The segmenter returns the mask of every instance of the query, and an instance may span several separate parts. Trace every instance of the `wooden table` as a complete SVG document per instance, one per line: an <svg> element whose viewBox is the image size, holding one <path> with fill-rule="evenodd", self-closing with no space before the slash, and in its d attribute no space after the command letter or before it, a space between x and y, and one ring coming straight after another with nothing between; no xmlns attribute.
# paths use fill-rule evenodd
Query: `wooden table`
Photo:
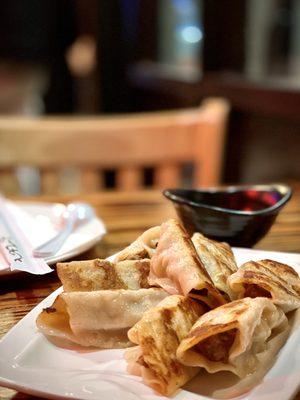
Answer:
<svg viewBox="0 0 300 400"><path fill-rule="evenodd" d="M90 251L76 258L79 259L104 258L114 253L124 247L132 241L142 232L151 226L159 224L166 219L175 215L172 205L162 197L161 193L149 191L132 193L100 193L78 196L76 198L90 203L106 224L108 233L102 241ZM38 276L20 274L1 281L0 300L0 338L42 300L60 285L56 273L54 272L48 275ZM261 249L292 252L300 252L300 185L295 185L295 191L292 199L280 215L269 233L256 247ZM0 399L36 399L32 396L22 394L12 390L0 387ZM67 202L75 199L74 197L41 198L38 200ZM300 392L295 399L300 400Z"/></svg>

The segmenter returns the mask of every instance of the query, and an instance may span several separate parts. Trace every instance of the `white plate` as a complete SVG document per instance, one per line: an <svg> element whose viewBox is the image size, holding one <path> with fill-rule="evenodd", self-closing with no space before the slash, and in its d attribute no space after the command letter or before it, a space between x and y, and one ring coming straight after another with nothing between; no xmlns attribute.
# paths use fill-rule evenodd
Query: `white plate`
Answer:
<svg viewBox="0 0 300 400"><path fill-rule="evenodd" d="M0 384L26 393L49 398L59 398L95 400L157 400L165 398L156 394L149 388L143 384L141 378L126 374L126 364L123 358L123 350L108 350L82 351L68 350L54 346L41 334L36 330L35 319L42 309L51 305L54 299L62 289L58 289L38 305L11 330L0 342ZM300 380L300 329L296 329L289 337L273 366L265 376L262 382L247 394L238 398L246 400L288 400L296 393ZM234 249L239 264L246 259L271 258L279 261L283 259L300 273L300 255L294 254L265 252L243 249ZM198 385L191 383L185 390L180 390L173 400L201 400L210 398L196 393L192 390ZM218 380L215 374L211 374L210 379ZM197 391L202 390L199 385Z"/></svg>
<svg viewBox="0 0 300 400"><path fill-rule="evenodd" d="M20 227L28 238L34 248L43 243L55 235L60 228L61 216L65 208L65 205L57 203L20 202L16 203L8 202L8 206L14 214L19 222ZM68 259L86 251L100 241L106 231L105 225L99 218L95 217L75 229L67 239L59 251L53 256L45 259L49 265ZM4 264L0 257L0 276L9 275L18 271L11 272Z"/></svg>

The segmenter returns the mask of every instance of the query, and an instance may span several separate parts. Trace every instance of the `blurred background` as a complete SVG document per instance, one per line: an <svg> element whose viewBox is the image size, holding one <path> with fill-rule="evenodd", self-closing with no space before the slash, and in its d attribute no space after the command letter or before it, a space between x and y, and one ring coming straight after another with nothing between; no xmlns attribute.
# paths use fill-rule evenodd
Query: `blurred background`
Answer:
<svg viewBox="0 0 300 400"><path fill-rule="evenodd" d="M47 114L93 115L176 109L198 106L202 100L210 96L219 96L228 99L231 106L222 183L300 180L300 0L163 0L1 0L0 20L0 114L35 116Z"/></svg>

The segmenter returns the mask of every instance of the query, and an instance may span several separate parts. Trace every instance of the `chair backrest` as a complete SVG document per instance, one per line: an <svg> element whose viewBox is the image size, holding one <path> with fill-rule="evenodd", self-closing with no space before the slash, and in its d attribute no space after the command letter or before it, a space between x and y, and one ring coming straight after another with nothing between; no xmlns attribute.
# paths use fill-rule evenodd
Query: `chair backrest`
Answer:
<svg viewBox="0 0 300 400"><path fill-rule="evenodd" d="M174 111L124 115L104 117L44 117L31 119L15 117L0 118L0 190L4 191L8 181L18 167L29 166L38 168L41 179L41 192L49 194L63 192L64 187L60 187L59 172L71 167L80 170L79 191L93 191L104 187L103 170L116 170L116 190L133 190L143 187L143 171L148 168L153 168L153 184L155 188L171 187L181 184L181 166L190 162L194 165L193 186L217 185L220 180L226 125L229 108L227 101L220 99L206 99L199 108Z"/></svg>

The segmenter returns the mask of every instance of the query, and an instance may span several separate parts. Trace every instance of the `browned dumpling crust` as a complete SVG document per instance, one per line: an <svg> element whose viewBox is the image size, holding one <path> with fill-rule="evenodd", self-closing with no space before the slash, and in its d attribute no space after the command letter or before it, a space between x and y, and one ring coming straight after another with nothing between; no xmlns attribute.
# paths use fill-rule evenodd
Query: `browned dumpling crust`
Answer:
<svg viewBox="0 0 300 400"><path fill-rule="evenodd" d="M231 247L226 243L219 242L209 239L200 233L195 233L192 237L192 241L196 249L198 255L201 261L213 282L216 287L226 296L228 300L233 300L234 296L230 288L227 283L227 280L230 275L237 271L237 265Z"/></svg>
<svg viewBox="0 0 300 400"><path fill-rule="evenodd" d="M241 266L238 271L229 277L228 282L231 289L237 298L250 297L266 297L271 299L273 303L282 308L285 313L289 312L299 307L300 307L300 280L299 276L295 270L289 266L272 260L262 260L257 262L251 261L246 263Z"/></svg>
<svg viewBox="0 0 300 400"><path fill-rule="evenodd" d="M222 371L230 371L239 376L243 377L250 373L254 372L259 363L258 355L268 350L271 339L288 329L288 321L285 315L281 309L276 307L269 299L259 297L254 299L250 298L246 298L229 303L208 312L200 317L180 344L177 351L177 357L184 365L202 367L211 373Z"/></svg>
<svg viewBox="0 0 300 400"><path fill-rule="evenodd" d="M193 324L205 310L200 304L187 297L178 295L174 295L166 298L155 307L146 312L138 323L132 327L128 333L129 339L134 343L139 345L139 347L128 350L125 356L128 363L128 372L142 376L146 384L158 392L164 395L172 395L175 391L189 380L198 372L198 368L192 368L184 366L176 359L176 351L182 339L187 335Z"/></svg>
<svg viewBox="0 0 300 400"><path fill-rule="evenodd" d="M150 262L149 284L153 285L160 286L171 294L177 294L188 295L199 300L210 309L225 303L226 301L219 291L214 285L210 277L203 264L199 258L195 248L187 232L180 224L177 220L171 219L161 225L161 232L156 251Z"/></svg>
<svg viewBox="0 0 300 400"><path fill-rule="evenodd" d="M89 291L115 289L124 289L137 290L141 288L149 288L148 278L150 267L150 259L138 260L128 260L116 263L114 263L106 260L97 259L93 260L83 261L75 261L68 263L61 263L57 264L57 272L60 279L66 292L75 291Z"/></svg>

